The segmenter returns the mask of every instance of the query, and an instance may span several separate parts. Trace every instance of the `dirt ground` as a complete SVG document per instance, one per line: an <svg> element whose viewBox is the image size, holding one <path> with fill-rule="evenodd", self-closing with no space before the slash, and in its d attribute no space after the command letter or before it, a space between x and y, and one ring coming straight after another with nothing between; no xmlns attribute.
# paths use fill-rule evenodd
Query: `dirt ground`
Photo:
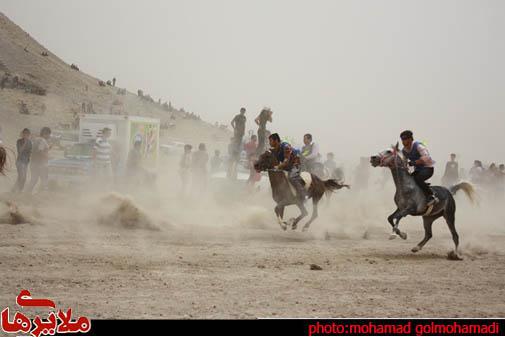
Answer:
<svg viewBox="0 0 505 337"><path fill-rule="evenodd" d="M29 289L34 296L54 299L59 307L72 307L76 313L94 318L245 318L270 317L505 317L505 272L504 229L496 230L496 223L503 224L502 217L491 218L476 226L480 214L466 211L467 205L458 198L467 221L460 221L461 251L464 261L449 261L446 255L453 247L447 227L441 220L434 227L434 237L421 252L414 254L409 251L423 236L420 219L407 219L401 226L410 236L405 240L389 240L389 230L385 217L390 209L386 207L372 214L365 211L368 201L362 203L363 210L351 208L351 197L342 192L328 205L323 205L320 218L308 233L281 231L273 216L271 199L261 197L265 204L244 209L229 216L230 209L222 208L212 212L217 206L193 204L189 206L157 207L148 212L160 230L131 227L111 226L93 220L99 212L87 202L65 214L54 213L65 203L56 198L32 204L26 211L41 219L42 224L0 224L0 251L0 307L15 307L15 298L21 289ZM323 270L310 270L310 264L317 264ZM162 214L172 214L171 219Z"/></svg>

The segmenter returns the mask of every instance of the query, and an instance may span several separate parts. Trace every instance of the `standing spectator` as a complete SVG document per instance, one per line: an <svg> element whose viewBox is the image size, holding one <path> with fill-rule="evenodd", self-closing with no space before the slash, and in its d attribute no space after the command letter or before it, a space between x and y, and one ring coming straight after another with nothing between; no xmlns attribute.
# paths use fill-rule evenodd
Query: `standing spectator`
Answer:
<svg viewBox="0 0 505 337"><path fill-rule="evenodd" d="M16 144L17 152L16 166L18 174L16 184L14 185L13 192L22 192L24 188L26 181L28 167L30 160L32 149L31 133L29 129L26 128L22 130L20 139L18 139Z"/></svg>
<svg viewBox="0 0 505 337"><path fill-rule="evenodd" d="M470 170L469 169L469 174L471 182L475 184L481 184L483 181L484 169L480 160L476 160L475 159L474 164Z"/></svg>
<svg viewBox="0 0 505 337"><path fill-rule="evenodd" d="M257 148L258 147L257 136L253 134L250 138L250 141L245 144L244 145L244 151L246 152L246 156L248 160L256 154Z"/></svg>
<svg viewBox="0 0 505 337"><path fill-rule="evenodd" d="M184 152L181 158L179 165L179 172L181 179L182 185L181 194L184 198L186 196L190 178L191 163L192 155L191 150L192 152L192 146L188 144L187 143L184 147Z"/></svg>
<svg viewBox="0 0 505 337"><path fill-rule="evenodd" d="M141 147L142 141L136 140L133 146L128 155L127 163L126 167L127 171L127 175L133 180L138 181L142 170L142 158Z"/></svg>
<svg viewBox="0 0 505 337"><path fill-rule="evenodd" d="M459 167L458 162L454 159L456 159L456 154L452 153L450 156L450 160L446 164L445 171L442 180L442 185L447 187L451 186L455 184L459 181Z"/></svg>
<svg viewBox="0 0 505 337"><path fill-rule="evenodd" d="M214 158L213 156L210 163L211 168L211 172L214 173L218 172L220 169L223 161L220 155L220 151L219 150L215 150L214 154Z"/></svg>
<svg viewBox="0 0 505 337"><path fill-rule="evenodd" d="M116 84L116 78L114 77L112 81L112 84L115 88Z"/></svg>
<svg viewBox="0 0 505 337"><path fill-rule="evenodd" d="M267 122L271 122L273 121L272 117L273 111L268 108L264 108L255 120L255 122L258 126L258 144L257 153L260 154L264 151L267 143L267 136L266 132L267 130L266 128Z"/></svg>
<svg viewBox="0 0 505 337"><path fill-rule="evenodd" d="M40 180L41 184L41 189L47 189L48 179L48 170L49 152L52 147L48 142L49 142L51 135L51 129L48 127L43 127L40 132L40 137L35 138L32 143L32 153L30 162L31 179L27 189L30 192L32 192L35 186Z"/></svg>
<svg viewBox="0 0 505 337"><path fill-rule="evenodd" d="M501 196L502 189L501 182L501 173L498 167L495 163L492 163L487 170L485 176L486 174L485 180L488 186L489 191L495 196L497 197Z"/></svg>
<svg viewBox="0 0 505 337"><path fill-rule="evenodd" d="M200 143L197 151L193 153L192 160L192 186L194 191L205 191L207 183L207 166L209 159L208 153L207 153L205 143Z"/></svg>
<svg viewBox="0 0 505 337"><path fill-rule="evenodd" d="M228 165L227 174L227 178L232 179L236 179L237 175L237 168L240 157L241 150L240 146L241 145L236 143L234 137L232 137L228 146L228 158L227 167Z"/></svg>
<svg viewBox="0 0 505 337"><path fill-rule="evenodd" d="M249 142L244 145L244 149L246 153L246 156L248 163L250 173L249 175L248 182L252 187L257 182L261 180L261 174L255 170L254 166L254 162L258 159L257 152L258 143L257 142L257 136L253 134L251 137Z"/></svg>
<svg viewBox="0 0 505 337"><path fill-rule="evenodd" d="M96 174L99 179L99 183L103 183L110 182L112 175L112 162L111 158L112 150L111 144L109 143L109 139L111 135L111 129L107 127L102 130L102 135L96 139L93 154L94 165Z"/></svg>
<svg viewBox="0 0 505 337"><path fill-rule="evenodd" d="M240 110L240 114L236 115L231 122L231 125L234 131L234 137L235 141L237 144L241 144L242 142L243 137L245 133L246 117L245 118L246 109L242 107Z"/></svg>
<svg viewBox="0 0 505 337"><path fill-rule="evenodd" d="M324 165L327 171L329 172L330 176L331 176L336 169L337 167L337 165L334 158L334 154L333 152L329 152L328 154L327 152L327 158L325 162L324 161Z"/></svg>

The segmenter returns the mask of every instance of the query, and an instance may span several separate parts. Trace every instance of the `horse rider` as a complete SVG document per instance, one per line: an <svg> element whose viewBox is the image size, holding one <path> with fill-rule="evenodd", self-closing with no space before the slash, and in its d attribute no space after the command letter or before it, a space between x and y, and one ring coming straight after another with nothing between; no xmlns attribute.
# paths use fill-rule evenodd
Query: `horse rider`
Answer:
<svg viewBox="0 0 505 337"><path fill-rule="evenodd" d="M282 142L278 133L274 133L269 136L269 142L272 152L278 161L280 163L274 168L288 172L288 179L295 189L298 197L303 203L307 195L306 191L303 185L304 183L300 175L300 153L287 142Z"/></svg>
<svg viewBox="0 0 505 337"><path fill-rule="evenodd" d="M321 157L319 150L319 145L314 142L311 134L308 133L304 135L303 140L304 146L302 147L301 154L302 166L308 171L312 173L319 170L320 171L322 170Z"/></svg>
<svg viewBox="0 0 505 337"><path fill-rule="evenodd" d="M408 160L408 165L414 167L414 171L411 175L426 197L427 205L430 206L439 201L438 199L434 194L426 180L432 177L434 172L434 162L430 155L426 146L420 142L414 140L412 131L406 130L400 134L403 146L402 152Z"/></svg>

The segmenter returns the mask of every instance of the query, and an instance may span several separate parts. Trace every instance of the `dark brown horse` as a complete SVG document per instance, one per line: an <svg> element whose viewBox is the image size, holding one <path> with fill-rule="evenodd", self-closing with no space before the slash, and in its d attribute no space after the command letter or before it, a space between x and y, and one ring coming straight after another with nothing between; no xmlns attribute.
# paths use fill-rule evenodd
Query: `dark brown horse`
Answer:
<svg viewBox="0 0 505 337"><path fill-rule="evenodd" d="M308 213L302 201L297 196L295 190L289 182L287 176L287 172L274 168L279 164L276 158L270 150L261 155L254 165L254 168L259 172L264 171L268 171L269 179L271 184L273 200L277 203L275 210L280 226L285 231L289 225L295 230L300 220L307 216ZM307 191L308 197L313 199L313 211L311 217L301 230L306 231L310 225L318 216L318 204L325 193L328 194L343 187L349 188L349 185L340 184L335 180L331 179L323 181L316 176L307 172L302 172L301 176L305 184ZM296 218L293 218L288 222L283 221L284 210L287 205L297 205L302 214Z"/></svg>

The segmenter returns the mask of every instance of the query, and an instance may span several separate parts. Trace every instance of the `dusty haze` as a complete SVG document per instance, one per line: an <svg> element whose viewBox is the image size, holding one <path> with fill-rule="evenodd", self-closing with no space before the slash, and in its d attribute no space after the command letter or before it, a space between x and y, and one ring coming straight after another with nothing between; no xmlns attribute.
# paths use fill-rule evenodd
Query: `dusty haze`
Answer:
<svg viewBox="0 0 505 337"><path fill-rule="evenodd" d="M149 91L155 98L162 97L199 114L208 121L228 122L242 105L248 108L248 128L261 107L268 105L275 111L273 129L298 140L305 131L313 132L325 150L336 151L338 159L356 161L358 156L369 155L396 140L401 129L411 128L419 138L427 142L435 159L442 165L451 151L459 154L461 163L467 168L475 157L487 162L504 160L505 149L496 143L496 137L505 131L504 96L505 68L500 65L505 57L505 45L503 41L505 3L498 1L159 1L47 1L3 0L0 9L48 48L68 62L78 64L83 71L108 79L116 76L119 84L135 92L139 87Z"/></svg>
<svg viewBox="0 0 505 337"><path fill-rule="evenodd" d="M414 254L411 249L425 236L420 217L403 218L400 225L409 238L389 240L391 228L386 219L394 210L394 184L387 169L369 167L368 185L362 170L355 170L359 157L372 154L397 140L401 129L412 128L418 138L427 142L438 165L433 184L438 184L449 152L456 152L465 170L476 157L487 163L505 161L503 100L505 51L503 44L505 2L477 1L130 1L1 1L0 8L14 23L0 14L0 63L13 72L36 78L48 91L47 96L36 96L14 88L0 89L0 122L6 148L14 148L17 133L26 125L33 130L67 121L81 102L92 101L102 113L116 97L116 88L98 86L97 79L118 79L117 86L132 91L123 97L128 112L168 120L169 113L133 94L138 89L201 115L204 121L228 123L242 105L248 108L249 125L264 104L274 109L274 123L269 129L299 140L307 130L345 166L346 182L352 184L320 202L320 215L307 232L295 231L281 231L274 215L272 193L266 175L253 190L243 182L211 177L206 188L193 179L189 195L183 196L178 156L161 156L157 180L116 175L112 187L98 179L64 187L60 183L35 193L10 193L16 173L10 151L6 177L0 177L0 308L12 306L20 289L29 289L34 295L54 299L62 308L71 307L80 315L96 318L244 318L267 317L505 317L505 230L505 187L490 180L476 185L479 204L473 205L460 191L457 195L456 227L461 238L460 251L463 261L448 261L448 250L455 248L447 226L441 218L433 226L434 236L423 250ZM174 138L194 145L204 141L210 153L217 148L225 149L230 133L203 122L185 120L178 112L175 130L163 131L161 142ZM16 113L18 100L24 100L35 114L43 102L48 108L45 115ZM286 209L286 220L299 214L295 206ZM55 149L49 153L53 159L64 154ZM70 69L70 63L79 65L80 73ZM27 37L22 28L39 42Z"/></svg>

